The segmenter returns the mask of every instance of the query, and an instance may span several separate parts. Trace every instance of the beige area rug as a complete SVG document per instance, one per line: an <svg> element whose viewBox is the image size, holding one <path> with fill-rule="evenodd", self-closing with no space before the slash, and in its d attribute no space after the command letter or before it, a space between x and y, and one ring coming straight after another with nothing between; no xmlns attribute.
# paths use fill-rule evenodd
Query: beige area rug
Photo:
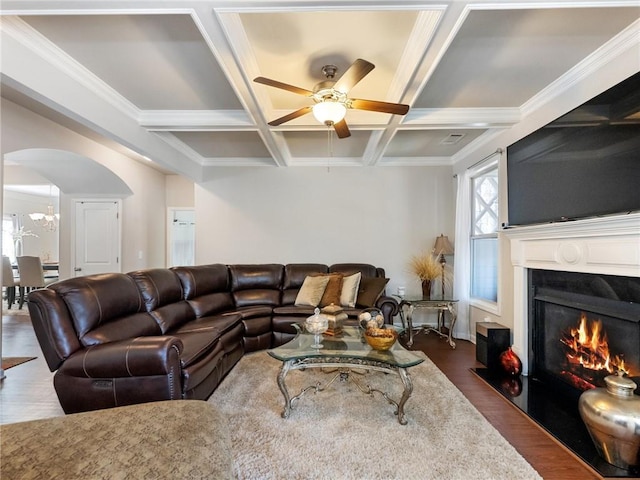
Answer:
<svg viewBox="0 0 640 480"><path fill-rule="evenodd" d="M208 401L226 413L230 424L234 455L234 471L239 479L429 479L492 480L541 479L539 475L485 419L429 359L409 370L414 386L413 394L404 407L409 421L405 427L399 424L392 405L377 393L373 396L362 393L352 381L341 382L337 380L325 390L317 393L309 391L296 403L288 419L281 418L283 398L275 380L281 364L264 351L245 355ZM286 378L292 396L318 381L324 383L334 377L315 368L302 371L291 371ZM392 394L392 398L399 399L402 388L398 375L373 372L365 378L371 386Z"/></svg>

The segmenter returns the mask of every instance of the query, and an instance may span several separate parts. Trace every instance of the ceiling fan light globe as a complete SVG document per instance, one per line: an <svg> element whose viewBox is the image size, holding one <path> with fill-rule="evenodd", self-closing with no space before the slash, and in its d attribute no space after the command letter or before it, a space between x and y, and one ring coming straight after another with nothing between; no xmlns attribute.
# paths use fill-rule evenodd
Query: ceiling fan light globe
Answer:
<svg viewBox="0 0 640 480"><path fill-rule="evenodd" d="M320 123L332 125L341 121L345 116L347 110L345 105L341 103L332 101L323 101L313 106L313 112L314 116Z"/></svg>

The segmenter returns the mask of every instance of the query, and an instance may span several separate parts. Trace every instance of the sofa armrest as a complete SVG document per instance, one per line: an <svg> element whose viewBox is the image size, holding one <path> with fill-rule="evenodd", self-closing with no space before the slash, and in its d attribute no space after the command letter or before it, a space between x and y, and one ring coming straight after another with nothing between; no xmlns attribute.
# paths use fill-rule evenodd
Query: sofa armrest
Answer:
<svg viewBox="0 0 640 480"><path fill-rule="evenodd" d="M87 348L77 352L68 358L59 369L59 373L75 377L98 378L141 377L159 375L166 375L181 371L180 362L180 357L183 347L181 340L172 336L149 336L130 339L93 346Z"/></svg>
<svg viewBox="0 0 640 480"><path fill-rule="evenodd" d="M380 296L374 305L381 310L383 314L385 324L393 324L393 317L399 313L399 306L398 301L394 298L390 296Z"/></svg>

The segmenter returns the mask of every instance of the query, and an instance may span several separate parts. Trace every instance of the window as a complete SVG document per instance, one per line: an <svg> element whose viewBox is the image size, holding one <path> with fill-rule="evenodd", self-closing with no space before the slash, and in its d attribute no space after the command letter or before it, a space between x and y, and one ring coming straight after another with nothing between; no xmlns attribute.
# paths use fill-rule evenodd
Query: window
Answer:
<svg viewBox="0 0 640 480"><path fill-rule="evenodd" d="M14 220L14 216L6 214L2 218L2 255L10 257L11 261L15 264L16 258L14 235L16 232L16 226Z"/></svg>
<svg viewBox="0 0 640 480"><path fill-rule="evenodd" d="M497 302L498 247L497 233L499 222L498 200L499 190L497 165L493 165L476 176L472 178L472 214L471 239L471 297L482 300L493 302Z"/></svg>

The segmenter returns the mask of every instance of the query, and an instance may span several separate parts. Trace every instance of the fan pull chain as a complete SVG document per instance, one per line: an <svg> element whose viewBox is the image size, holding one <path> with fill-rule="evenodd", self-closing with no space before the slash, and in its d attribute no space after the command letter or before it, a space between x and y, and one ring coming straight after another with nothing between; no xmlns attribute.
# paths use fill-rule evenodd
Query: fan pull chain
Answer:
<svg viewBox="0 0 640 480"><path fill-rule="evenodd" d="M333 147L332 142L331 127L329 124L327 129L328 135L328 149L327 168L327 172L330 173L330 161L333 156Z"/></svg>

